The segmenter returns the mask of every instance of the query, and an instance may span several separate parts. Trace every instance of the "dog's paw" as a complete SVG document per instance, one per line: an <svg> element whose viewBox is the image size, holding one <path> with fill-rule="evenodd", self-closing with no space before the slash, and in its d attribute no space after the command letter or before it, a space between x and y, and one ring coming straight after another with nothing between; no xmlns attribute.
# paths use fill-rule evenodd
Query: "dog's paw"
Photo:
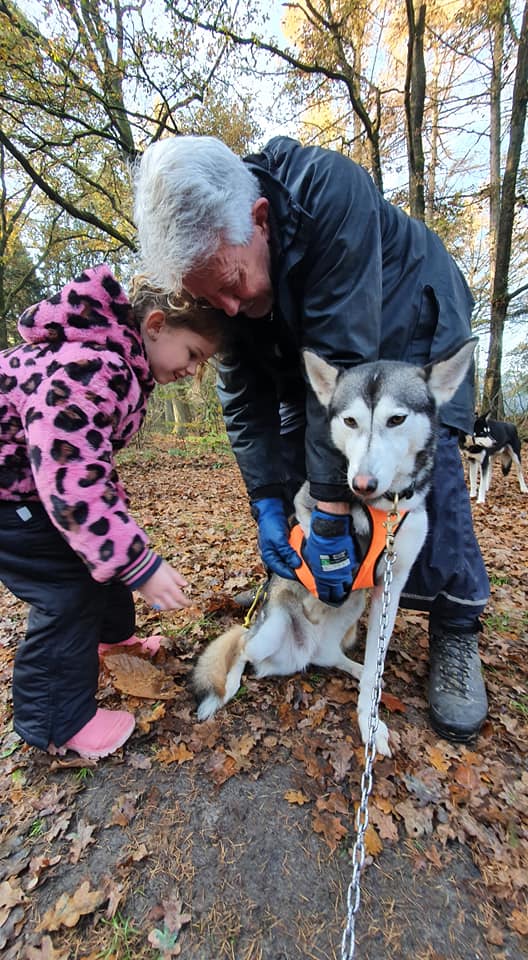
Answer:
<svg viewBox="0 0 528 960"><path fill-rule="evenodd" d="M197 716L199 721L202 722L212 718L217 711L224 703L214 694L208 694L199 704L197 711Z"/></svg>
<svg viewBox="0 0 528 960"><path fill-rule="evenodd" d="M384 756L388 757L392 756L389 744L389 731L387 725L379 719L374 739L377 753ZM369 712L362 715L358 715L358 721L362 740L365 745L369 740Z"/></svg>

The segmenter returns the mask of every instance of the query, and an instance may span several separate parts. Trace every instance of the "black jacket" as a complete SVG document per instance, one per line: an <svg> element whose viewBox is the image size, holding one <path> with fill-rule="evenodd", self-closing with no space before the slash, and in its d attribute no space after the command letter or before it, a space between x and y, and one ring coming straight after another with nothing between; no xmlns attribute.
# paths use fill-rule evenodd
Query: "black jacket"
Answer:
<svg viewBox="0 0 528 960"><path fill-rule="evenodd" d="M339 153L316 147L305 147L288 137L275 137L260 154L245 158L270 203L272 266L274 294L273 317L255 321L239 315L234 342L220 369L219 393L229 436L251 499L280 493L285 479L279 444L279 402L306 399L306 470L312 493L318 499L334 500L345 499L343 460L329 439L326 415L304 378L300 350L309 348L340 368L382 358L423 364L438 358L470 336L470 318L474 301L462 274L436 235L384 199L365 170ZM472 373L441 412L442 423L468 432L473 418Z"/></svg>

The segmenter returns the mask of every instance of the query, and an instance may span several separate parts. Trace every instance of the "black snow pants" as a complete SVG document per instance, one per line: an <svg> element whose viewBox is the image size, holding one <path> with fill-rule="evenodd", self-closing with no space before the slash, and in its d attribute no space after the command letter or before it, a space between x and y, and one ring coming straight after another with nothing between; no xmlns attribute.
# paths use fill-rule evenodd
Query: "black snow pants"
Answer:
<svg viewBox="0 0 528 960"><path fill-rule="evenodd" d="M60 746L73 736L95 715L98 678L98 646L100 642L117 643L129 638L135 631L135 611L132 592L118 581L102 584L92 578L88 569L52 524L40 503L0 502L0 579L13 594L30 605L25 638L19 643L15 658L13 681L14 730L29 744L45 750L50 742Z"/></svg>

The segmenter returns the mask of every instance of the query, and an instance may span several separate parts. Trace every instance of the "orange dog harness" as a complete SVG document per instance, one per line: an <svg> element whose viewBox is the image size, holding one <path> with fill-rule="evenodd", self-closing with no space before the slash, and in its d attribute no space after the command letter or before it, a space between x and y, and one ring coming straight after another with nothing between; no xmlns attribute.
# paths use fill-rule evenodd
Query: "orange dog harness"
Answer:
<svg viewBox="0 0 528 960"><path fill-rule="evenodd" d="M386 541L386 528L387 512L373 507L367 504L362 504L369 520L369 540L366 551L358 567L353 580L351 589L356 590L374 587L375 582L374 577L377 564L385 549ZM295 573L300 582L316 597L318 597L315 580L311 570L305 560L303 554L303 548L305 541L304 533L299 523L296 519L290 531L289 542L302 561L301 566L296 569ZM400 510L400 518L394 531L396 535L409 511Z"/></svg>

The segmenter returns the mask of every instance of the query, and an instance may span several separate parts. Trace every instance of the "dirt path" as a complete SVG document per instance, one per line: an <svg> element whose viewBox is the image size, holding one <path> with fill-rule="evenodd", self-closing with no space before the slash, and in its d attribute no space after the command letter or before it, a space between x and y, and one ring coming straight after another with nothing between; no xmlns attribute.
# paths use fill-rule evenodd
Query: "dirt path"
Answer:
<svg viewBox="0 0 528 960"><path fill-rule="evenodd" d="M174 556L195 587L196 606L190 615L155 617L139 604L141 634L162 628L168 639L153 663L162 679L159 698L123 692L107 664L101 675L100 695L105 705L122 704L136 712L137 730L120 755L91 767L58 765L37 751L23 747L10 732L10 675L16 641L23 635L24 607L2 591L0 646L1 693L5 722L0 732L0 946L3 958L121 960L178 956L198 960L339 960L351 866L354 806L358 798L362 753L354 717L356 690L351 679L322 672L263 682L248 677L241 696L213 721L197 725L187 677L197 649L239 615L228 598L260 576L252 524L235 467L228 456L194 456L162 449L146 464L139 456L122 467L137 513L166 557ZM422 616L401 614L387 663L385 716L394 734L394 757L376 762L368 845L370 863L363 876L356 956L360 960L516 960L528 955L527 880L528 848L526 543L528 503L508 480L506 501L496 477L486 509L475 508L476 522L493 583L493 599L488 610L484 658L491 702L490 721L471 750L438 740L428 726L424 690L428 656ZM130 687L146 682L141 659L127 669ZM516 530L510 527L512 503L520 516Z"/></svg>

